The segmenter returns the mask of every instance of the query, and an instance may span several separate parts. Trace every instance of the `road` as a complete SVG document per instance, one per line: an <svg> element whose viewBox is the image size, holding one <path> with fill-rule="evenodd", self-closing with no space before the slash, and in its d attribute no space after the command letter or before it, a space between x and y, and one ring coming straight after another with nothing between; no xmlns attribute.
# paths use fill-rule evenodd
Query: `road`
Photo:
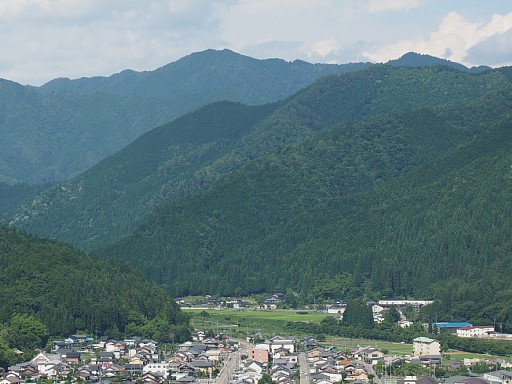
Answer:
<svg viewBox="0 0 512 384"><path fill-rule="evenodd" d="M219 374L215 380L215 384L228 384L233 375L233 373L237 370L240 363L240 355L247 350L248 343L242 340L237 340L240 344L240 348L236 351L228 353L222 369Z"/></svg>
<svg viewBox="0 0 512 384"><path fill-rule="evenodd" d="M305 352L300 352L298 355L299 366L300 372L300 384L310 384L309 373L309 367L307 359L307 356Z"/></svg>
<svg viewBox="0 0 512 384"><path fill-rule="evenodd" d="M375 377L373 377L373 382L377 384L382 384L382 381L376 373L372 365L364 362L362 362L363 365L368 374L371 374Z"/></svg>

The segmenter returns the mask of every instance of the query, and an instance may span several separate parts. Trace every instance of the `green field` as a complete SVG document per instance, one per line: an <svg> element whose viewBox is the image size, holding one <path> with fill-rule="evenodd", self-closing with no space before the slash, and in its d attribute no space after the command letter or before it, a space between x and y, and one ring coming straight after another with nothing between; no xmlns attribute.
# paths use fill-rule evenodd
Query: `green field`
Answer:
<svg viewBox="0 0 512 384"><path fill-rule="evenodd" d="M319 323L328 315L320 312L292 310L236 310L222 309L224 310L209 309L181 308L187 313L198 314L204 311L208 312L211 317L218 318L247 319L264 319L271 320L294 321L305 321L313 323Z"/></svg>
<svg viewBox="0 0 512 384"><path fill-rule="evenodd" d="M230 336L244 338L249 335L259 333L268 338L278 335L287 335L284 325L289 322L303 322L319 324L328 315L317 311L283 310L244 310L183 308L184 312L191 316L191 325L197 329L213 330L217 333L221 332ZM378 340L333 338L329 337L323 345L335 346L339 349L348 351L357 346L371 346L381 351L400 356L412 354L412 344L400 343ZM450 350L445 357L452 359L458 359L480 357L491 358L495 356L476 354ZM203 312L207 312L207 316L200 316ZM292 334L298 337L305 336L298 334Z"/></svg>
<svg viewBox="0 0 512 384"><path fill-rule="evenodd" d="M258 332L268 337L279 335L287 335L283 328L283 324L287 322L298 322L315 323L319 324L327 315L321 312L286 310L245 310L239 311L226 309L222 310L210 309L183 308L185 313L191 314L191 323L193 327L205 330L210 329L235 336L244 337ZM199 315L204 312L208 312L207 318Z"/></svg>

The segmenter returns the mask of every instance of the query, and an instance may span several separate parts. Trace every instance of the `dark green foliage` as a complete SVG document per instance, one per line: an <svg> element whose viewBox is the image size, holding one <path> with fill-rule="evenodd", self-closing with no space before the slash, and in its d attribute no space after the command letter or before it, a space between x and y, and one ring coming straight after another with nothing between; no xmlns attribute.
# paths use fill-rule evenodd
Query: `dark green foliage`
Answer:
<svg viewBox="0 0 512 384"><path fill-rule="evenodd" d="M280 104L250 107L228 103L213 104L149 134L77 180L52 191L47 199L28 210L27 228L67 238L70 242L99 246L109 232L112 239L141 224L132 234L98 250L98 255L127 260L174 294L243 294L273 291L297 292L300 297L326 300L364 296L368 298L417 296L436 299L444 320L468 320L483 324L495 319L512 330L512 311L507 299L512 288L506 281L510 271L510 189L510 158L512 90L506 69L475 76L444 67L402 68L380 65L356 73L327 77ZM343 333L358 335L360 329L346 326ZM374 331L393 338L390 328ZM163 330L153 323L148 332ZM176 128L187 121L187 131Z"/></svg>
<svg viewBox="0 0 512 384"><path fill-rule="evenodd" d="M86 332L90 334L104 334L113 329L123 332L131 324L138 324L142 326L149 322L158 322L167 326L169 330L187 327L187 318L179 309L172 298L154 284L146 281L130 267L117 261L105 261L92 258L63 244L26 235L0 226L0 323L8 324L9 344L16 348L27 349L44 346L48 334L65 336L78 331Z"/></svg>
<svg viewBox="0 0 512 384"><path fill-rule="evenodd" d="M0 182L0 215L8 214L16 210L22 205L27 203L33 199L40 192L48 186L40 185L18 184L12 185Z"/></svg>
<svg viewBox="0 0 512 384"><path fill-rule="evenodd" d="M45 347L49 336L48 330L46 326L32 315L24 314L16 314L12 316L7 332L7 340L11 348L15 348L27 351L39 348L41 349Z"/></svg>
<svg viewBox="0 0 512 384"><path fill-rule="evenodd" d="M396 186L367 195L361 193L400 176L415 167L428 162L485 130L492 118L488 110L493 110L494 120L508 112L512 98L502 94L463 109L430 109L376 118L357 124L340 125L299 145L291 146L250 164L226 177L195 196L161 210L153 219L129 237L102 251L101 255L121 257L129 260L176 294L217 293L229 294L239 287L246 293L266 291L271 287L284 292L289 286L299 292L314 292L318 296L342 299L351 291L344 288L335 295L327 282L339 273L353 273L354 287L387 295L412 295L422 283L427 288L433 280L412 280L408 278L410 271L402 273L399 266L411 264L413 271L424 272L429 268L412 267L416 262L405 260L402 265L396 261L395 230L407 231L417 227L399 224L408 218L398 217L391 227L381 213L383 209L390 218L402 212L402 197L412 192L396 195ZM422 188L427 181L422 178L414 182L421 182ZM409 254L408 248L403 250L405 259ZM364 285L370 278L371 286Z"/></svg>
<svg viewBox="0 0 512 384"><path fill-rule="evenodd" d="M491 67L483 66L468 68L463 65L458 63L452 62L448 60L435 57L425 54L420 54L413 52L408 52L402 56L398 59L389 61L388 64L396 66L411 67L436 66L435 65L441 66L445 66L453 68L460 71L470 71L474 73L478 73L491 70Z"/></svg>
<svg viewBox="0 0 512 384"><path fill-rule="evenodd" d="M404 111L438 105L464 105L494 89L504 88L509 83L505 75L497 71L478 76L441 68L401 68L379 65L365 70L324 78L285 102L259 107L250 107L229 103L215 103L150 132L123 150L72 181L47 191L15 215L13 224L28 231L48 237L55 237L89 251L130 232L161 204L178 202L250 162L267 156L265 169L254 168L249 172L266 173L267 188L278 188L289 177L294 190L285 192L289 198L304 192L287 216L319 202L340 194L347 194L399 175L404 171L426 161L478 131L482 126L465 128L465 115L450 119L451 111L434 111L426 109L414 113L377 117L360 125L348 122L393 111ZM295 146L341 122L346 124L301 147ZM318 172L318 177L310 181L307 172ZM311 185L304 187L300 183L305 179Z"/></svg>
<svg viewBox="0 0 512 384"><path fill-rule="evenodd" d="M373 327L375 323L373 318L372 307L362 300L360 299L353 299L349 300L347 306L343 315L343 320L342 322L344 326L351 326L364 328L368 329Z"/></svg>
<svg viewBox="0 0 512 384"><path fill-rule="evenodd" d="M385 312L384 317L384 321L389 322L387 323L395 324L399 322L400 320L400 315L396 307L394 306L392 306Z"/></svg>
<svg viewBox="0 0 512 384"><path fill-rule="evenodd" d="M238 103L218 102L204 107L196 112L184 116L169 124L156 128L113 156L101 162L93 169L67 183L60 184L43 192L32 204L27 206L16 215L13 222L27 231L48 237L57 237L61 240L76 244L86 250L117 238L135 228L147 215L164 201L170 202L179 200L220 176L203 169L232 148L241 137L277 108L280 104L249 107Z"/></svg>

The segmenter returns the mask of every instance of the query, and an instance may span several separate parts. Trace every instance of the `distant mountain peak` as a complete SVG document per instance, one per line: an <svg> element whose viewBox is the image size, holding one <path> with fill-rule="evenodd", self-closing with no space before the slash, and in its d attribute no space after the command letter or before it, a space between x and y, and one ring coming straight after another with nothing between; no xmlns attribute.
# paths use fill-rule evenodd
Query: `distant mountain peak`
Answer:
<svg viewBox="0 0 512 384"><path fill-rule="evenodd" d="M471 72L479 73L491 69L490 67L484 66L475 67L469 68L462 64L458 63L445 59L436 57L428 54L424 54L413 52L407 52L398 59L388 61L387 63L394 66L405 67L418 67L440 65L450 67L460 71Z"/></svg>

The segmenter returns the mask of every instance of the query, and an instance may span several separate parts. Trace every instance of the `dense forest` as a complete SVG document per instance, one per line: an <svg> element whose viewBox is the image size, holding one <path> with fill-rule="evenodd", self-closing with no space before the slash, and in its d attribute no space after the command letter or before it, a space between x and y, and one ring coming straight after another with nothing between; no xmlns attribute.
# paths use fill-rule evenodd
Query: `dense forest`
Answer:
<svg viewBox="0 0 512 384"><path fill-rule="evenodd" d="M129 233L163 204L177 203L220 180L226 175L252 161L268 156L281 156L280 152L289 145L298 144L343 122L356 122L382 115L438 106L462 107L491 92L508 86L510 81L505 70L492 71L477 76L445 67L403 68L386 65L376 65L367 69L324 78L290 98L279 103L250 107L239 104L224 102L211 104L151 131L127 147L76 178L44 191L9 218L5 222L46 237L58 238L85 250L92 250ZM378 134L380 122L367 123L369 135L358 133L350 139L351 145L363 147L372 135ZM394 152L392 161L396 167L393 177L410 166ZM386 133L382 143L392 137L394 124L392 116L383 119ZM338 155L348 161L355 147L348 146L339 149ZM354 168L350 177L362 187L361 173ZM327 156L322 167L330 169L332 159ZM458 140L455 136L447 139L445 149ZM405 147L413 142L406 139L401 143L407 151L415 151ZM374 152L374 161L378 160L380 153ZM354 188L349 181L343 188ZM424 124L418 117L417 124Z"/></svg>
<svg viewBox="0 0 512 384"><path fill-rule="evenodd" d="M291 95L326 75L343 73L369 67L369 63L344 64L338 65L305 63L301 61L289 62L278 59L258 60L227 50L209 50L189 55L177 61L152 71L138 72L128 70L106 77L81 78L74 80L59 78L40 87L26 86L0 78L0 182L17 183L22 182L42 184L59 182L81 173L105 158L119 151L138 137L156 127L211 102L226 100L254 105L277 101Z"/></svg>
<svg viewBox="0 0 512 384"><path fill-rule="evenodd" d="M506 329L512 328L509 306L507 302L510 240L507 231L510 219L510 165L512 161L508 152L512 129L509 117L511 94L509 89L488 96L472 105L461 109L445 108L418 111L376 118L360 124L343 124L298 146L292 146L248 165L199 194L162 210L132 235L103 250L100 255L128 259L173 293L244 293L292 289L304 296L335 276L347 272L352 275L351 286L344 294L374 297L421 297L438 299L437 312L432 314L432 319L442 315L444 320L467 320L485 324L500 321Z"/></svg>
<svg viewBox="0 0 512 384"><path fill-rule="evenodd" d="M52 240L43 239L0 226L0 323L7 327L12 327L13 319L38 324L46 330L41 334L52 335L67 335L77 332L85 332L92 335L106 334L113 337L126 333L139 334L168 341L173 333L176 340L185 340L190 336L187 316L182 313L172 298L161 288L143 278L139 272L123 263L110 260L100 260L86 255L68 246ZM12 348L23 348L24 345L13 343ZM27 344L27 349L35 346Z"/></svg>
<svg viewBox="0 0 512 384"><path fill-rule="evenodd" d="M125 296L101 304L105 318L99 317L96 305L61 307L48 295L35 300L23 295L18 304L54 332L66 329L85 329L114 332L159 330L161 336L187 329L183 318L169 303L170 316L146 308L141 295L156 289L154 296L167 303L164 290L174 295L203 294L246 294L280 291L290 293L304 301L363 298L411 297L437 300L423 315L428 320L466 320L481 324L501 323L504 330L512 330L512 307L507 300L512 288L506 277L510 275L510 188L512 160L509 152L512 132L512 68L470 70L441 65L414 67L417 57L408 57L411 66L377 65L339 75L329 75L282 101L255 106L225 101L209 104L148 132L122 150L82 174L41 192L34 200L6 217L5 222L31 233L66 241L99 257L93 263L110 266L107 275L100 275L91 287L95 275L71 276L97 294L130 263L164 289L152 285L131 294L142 314L126 317ZM68 304L76 287L58 292ZM64 246L78 260L89 260L85 255ZM81 87L86 83L62 82L68 87ZM170 321L166 327L156 327L155 321ZM38 244L59 244L48 240L34 240ZM145 283L140 276L125 280ZM8 235L28 238L15 231Z"/></svg>

